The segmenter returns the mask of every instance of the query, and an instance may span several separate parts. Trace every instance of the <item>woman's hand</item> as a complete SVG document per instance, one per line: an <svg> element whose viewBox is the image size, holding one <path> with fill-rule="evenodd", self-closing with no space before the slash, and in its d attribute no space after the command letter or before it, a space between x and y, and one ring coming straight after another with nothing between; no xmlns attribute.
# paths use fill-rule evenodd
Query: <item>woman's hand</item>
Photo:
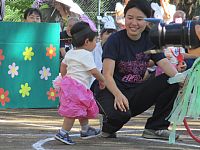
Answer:
<svg viewBox="0 0 200 150"><path fill-rule="evenodd" d="M110 92L114 95L115 99L114 100L114 106L115 110L116 110L120 109L118 110L125 112L128 110L129 110L129 103L127 98L125 97L117 86L113 77L115 66L115 60L109 59L110 58L105 58L103 61L103 74L105 78L106 82L106 86Z"/></svg>
<svg viewBox="0 0 200 150"><path fill-rule="evenodd" d="M127 112L125 111L129 110L129 103L127 98L121 93L119 94L116 96L115 95L114 107L117 111L118 108L120 111Z"/></svg>

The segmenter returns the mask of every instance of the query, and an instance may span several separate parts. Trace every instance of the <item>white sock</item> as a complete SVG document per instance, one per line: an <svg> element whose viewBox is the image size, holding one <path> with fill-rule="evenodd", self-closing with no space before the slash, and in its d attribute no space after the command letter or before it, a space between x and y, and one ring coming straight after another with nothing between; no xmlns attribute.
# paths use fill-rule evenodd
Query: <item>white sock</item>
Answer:
<svg viewBox="0 0 200 150"><path fill-rule="evenodd" d="M87 132L87 131L89 127L89 125L87 124L82 126L81 127L81 131Z"/></svg>
<svg viewBox="0 0 200 150"><path fill-rule="evenodd" d="M68 133L70 132L66 130L62 128L61 127L60 132L63 136L64 135L67 133Z"/></svg>

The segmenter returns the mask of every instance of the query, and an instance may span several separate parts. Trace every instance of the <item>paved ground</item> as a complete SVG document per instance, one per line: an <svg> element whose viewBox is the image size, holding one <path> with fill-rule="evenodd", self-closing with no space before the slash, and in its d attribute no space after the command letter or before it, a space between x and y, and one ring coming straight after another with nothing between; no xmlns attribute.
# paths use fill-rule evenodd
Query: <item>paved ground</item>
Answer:
<svg viewBox="0 0 200 150"><path fill-rule="evenodd" d="M87 150L91 149L98 150L147 150L169 150L167 149L176 150L187 150L200 149L200 143L197 143L192 139L190 137L183 126L178 127L178 133L182 134L181 140L172 145L168 144L168 141L154 140L148 140L141 137L142 132L144 127L144 123L147 117L151 114L151 110L148 111L136 117L131 120L125 125L123 129L118 132L118 138L116 139L95 138L91 140L81 140L79 137L79 126L77 121L75 124L72 134L74 140L77 144L73 146L65 145L60 142L55 140L53 137L62 124L62 118L58 116L56 109L0 109L0 150L40 150ZM189 123L194 130L194 132L200 136L200 121L195 121L189 120ZM96 127L100 127L99 126L98 118L90 121L91 124Z"/></svg>

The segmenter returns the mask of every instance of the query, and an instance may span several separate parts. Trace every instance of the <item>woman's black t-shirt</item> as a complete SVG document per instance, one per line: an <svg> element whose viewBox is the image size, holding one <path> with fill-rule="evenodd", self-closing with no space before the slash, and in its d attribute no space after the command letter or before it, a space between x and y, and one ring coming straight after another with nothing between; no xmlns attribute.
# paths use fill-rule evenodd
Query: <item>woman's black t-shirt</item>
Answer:
<svg viewBox="0 0 200 150"><path fill-rule="evenodd" d="M140 39L135 41L130 39L127 35L127 34L126 30L122 30L118 32L111 35L108 39L103 48L103 59L108 58L115 60L115 65L114 74L113 76L118 88L123 89L129 88L130 87L134 87L143 82L143 78L145 73L146 72L148 63L150 59L156 62L164 58L164 57L163 53L155 54L149 54L143 53L148 50L155 49L155 46L151 41L148 34L150 32L146 31L145 30L142 34Z"/></svg>

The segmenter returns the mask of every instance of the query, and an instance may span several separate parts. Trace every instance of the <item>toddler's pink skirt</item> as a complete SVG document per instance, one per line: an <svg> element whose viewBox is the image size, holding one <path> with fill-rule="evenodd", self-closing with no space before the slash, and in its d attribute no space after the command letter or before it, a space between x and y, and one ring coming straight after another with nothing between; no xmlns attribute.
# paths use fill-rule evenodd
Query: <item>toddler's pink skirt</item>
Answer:
<svg viewBox="0 0 200 150"><path fill-rule="evenodd" d="M99 110L93 95L92 91L88 89L82 84L68 76L64 76L63 78L60 76L58 76L53 82L54 87L58 90L58 93L60 101L60 105L58 111L59 114L64 117L80 119L83 118L96 118L99 112Z"/></svg>

